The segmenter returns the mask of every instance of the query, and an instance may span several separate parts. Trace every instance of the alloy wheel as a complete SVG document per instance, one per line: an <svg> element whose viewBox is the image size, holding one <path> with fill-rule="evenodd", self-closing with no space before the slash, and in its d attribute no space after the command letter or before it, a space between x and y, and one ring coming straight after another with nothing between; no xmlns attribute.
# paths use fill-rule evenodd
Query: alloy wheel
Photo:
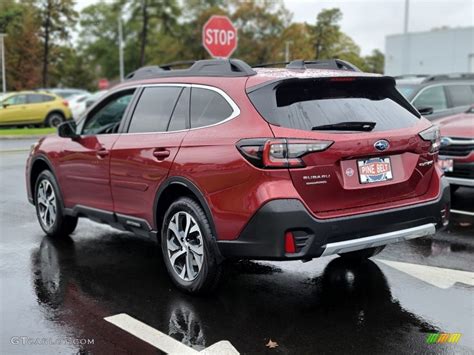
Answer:
<svg viewBox="0 0 474 355"><path fill-rule="evenodd" d="M48 180L44 179L40 183L38 187L37 192L36 200L39 216L43 225L46 229L50 229L55 223L57 214L56 199L55 193L52 184Z"/></svg>
<svg viewBox="0 0 474 355"><path fill-rule="evenodd" d="M192 281L197 278L202 268L204 257L204 250L202 234L198 224L191 214L184 211L179 211L172 216L169 223L167 233L167 247L168 257L173 270L183 281Z"/></svg>

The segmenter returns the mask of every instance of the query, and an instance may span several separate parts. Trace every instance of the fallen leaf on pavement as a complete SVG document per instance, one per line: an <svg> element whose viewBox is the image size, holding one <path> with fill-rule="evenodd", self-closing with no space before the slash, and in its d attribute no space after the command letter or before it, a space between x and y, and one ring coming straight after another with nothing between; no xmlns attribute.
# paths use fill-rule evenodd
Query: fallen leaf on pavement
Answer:
<svg viewBox="0 0 474 355"><path fill-rule="evenodd" d="M273 341L270 338L268 342L266 345L266 347L270 348L270 349L278 347L278 343Z"/></svg>

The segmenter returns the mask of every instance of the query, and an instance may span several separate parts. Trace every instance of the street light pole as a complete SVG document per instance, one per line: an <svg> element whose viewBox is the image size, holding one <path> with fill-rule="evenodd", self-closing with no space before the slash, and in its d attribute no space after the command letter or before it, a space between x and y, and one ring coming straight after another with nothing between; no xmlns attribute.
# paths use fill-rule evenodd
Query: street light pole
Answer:
<svg viewBox="0 0 474 355"><path fill-rule="evenodd" d="M5 57L4 50L5 52L4 40L5 34L0 33L0 37L1 43L0 45L1 49L1 55L2 69L1 67L2 73L2 92L5 93L6 93L6 80L5 61Z"/></svg>
<svg viewBox="0 0 474 355"><path fill-rule="evenodd" d="M400 74L409 74L410 68L410 51L408 27L409 23L409 0L405 0L404 26L403 45L403 65L402 63L403 72Z"/></svg>
<svg viewBox="0 0 474 355"><path fill-rule="evenodd" d="M123 38L122 23L121 14L120 12L118 19L118 26L119 54L119 61L120 81L122 82L124 79L124 68L123 49Z"/></svg>
<svg viewBox="0 0 474 355"><path fill-rule="evenodd" d="M409 14L409 0L405 0L405 6L404 23L404 34L407 34L408 32Z"/></svg>

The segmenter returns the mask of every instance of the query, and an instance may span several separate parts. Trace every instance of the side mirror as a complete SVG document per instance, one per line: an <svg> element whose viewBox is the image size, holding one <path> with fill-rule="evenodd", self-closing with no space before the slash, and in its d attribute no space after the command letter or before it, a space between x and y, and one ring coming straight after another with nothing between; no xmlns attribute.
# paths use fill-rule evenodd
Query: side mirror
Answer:
<svg viewBox="0 0 474 355"><path fill-rule="evenodd" d="M433 107L423 106L421 107L416 107L420 114L423 115L429 115L433 113L434 112Z"/></svg>
<svg viewBox="0 0 474 355"><path fill-rule="evenodd" d="M2 104L3 108L7 108L10 104L6 103L4 103Z"/></svg>
<svg viewBox="0 0 474 355"><path fill-rule="evenodd" d="M72 120L61 123L57 128L59 136L63 138L69 138L74 139L79 137L79 136L76 132L76 122Z"/></svg>

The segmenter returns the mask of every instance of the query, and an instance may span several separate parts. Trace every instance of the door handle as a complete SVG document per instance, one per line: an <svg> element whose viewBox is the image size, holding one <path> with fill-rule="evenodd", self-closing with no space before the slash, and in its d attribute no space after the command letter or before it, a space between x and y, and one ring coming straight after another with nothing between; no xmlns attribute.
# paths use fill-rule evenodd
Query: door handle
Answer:
<svg viewBox="0 0 474 355"><path fill-rule="evenodd" d="M153 152L154 157L158 159L159 160L163 160L169 157L170 155L170 151L166 149L155 149Z"/></svg>
<svg viewBox="0 0 474 355"><path fill-rule="evenodd" d="M104 148L99 149L96 153L96 155L100 158L104 158L108 156L109 155L109 151Z"/></svg>

